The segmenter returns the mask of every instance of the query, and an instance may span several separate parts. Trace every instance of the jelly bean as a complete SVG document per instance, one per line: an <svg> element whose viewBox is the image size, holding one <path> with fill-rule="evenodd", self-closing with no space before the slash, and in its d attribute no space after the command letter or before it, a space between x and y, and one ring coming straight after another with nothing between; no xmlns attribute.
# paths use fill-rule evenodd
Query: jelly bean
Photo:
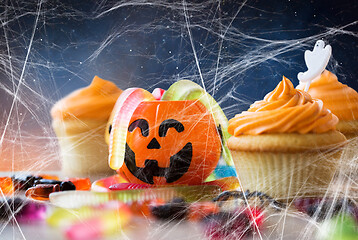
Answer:
<svg viewBox="0 0 358 240"><path fill-rule="evenodd" d="M63 191L76 190L76 186L70 181L64 181L66 182L61 182L60 185L60 190Z"/></svg>
<svg viewBox="0 0 358 240"><path fill-rule="evenodd" d="M91 182L89 178L69 178L68 181L71 181L75 186L77 191L78 190L90 190L91 188Z"/></svg>
<svg viewBox="0 0 358 240"><path fill-rule="evenodd" d="M9 177L0 177L0 188L3 194L6 195L10 195L14 193L14 188L12 179Z"/></svg>
<svg viewBox="0 0 358 240"><path fill-rule="evenodd" d="M49 200L49 196L51 193L60 191L60 186L57 184L54 185L50 184L40 184L36 186L28 189L25 193L26 197L31 198L35 200Z"/></svg>

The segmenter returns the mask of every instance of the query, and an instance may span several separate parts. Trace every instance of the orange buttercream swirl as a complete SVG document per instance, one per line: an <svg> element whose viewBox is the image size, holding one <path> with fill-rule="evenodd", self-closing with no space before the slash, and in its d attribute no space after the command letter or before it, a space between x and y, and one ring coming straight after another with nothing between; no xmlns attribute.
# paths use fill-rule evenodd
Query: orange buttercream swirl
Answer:
<svg viewBox="0 0 358 240"><path fill-rule="evenodd" d="M323 100L324 106L331 110L340 120L344 120L348 121L353 120L358 120L358 93L353 89L344 84L340 83L337 78L336 75L326 70L321 74L321 76L313 81L312 82L308 91L311 96ZM302 85L297 86L298 89L303 89L305 85L301 84Z"/></svg>
<svg viewBox="0 0 358 240"><path fill-rule="evenodd" d="M70 94L56 103L51 110L51 114L54 119L97 119L106 121L109 117L114 106L118 98L122 92L113 82L107 81L95 76L92 82L89 86L75 91Z"/></svg>
<svg viewBox="0 0 358 240"><path fill-rule="evenodd" d="M239 114L229 121L229 125L228 130L231 135L238 136L243 134L250 135L257 135L265 133L299 133L303 134L308 133L321 133L333 130L338 122L338 118L323 106L323 102L316 99L312 99L308 93L300 90L296 90L290 80L284 77L282 80L274 90L266 95L264 100L258 101L251 105L250 109Z"/></svg>

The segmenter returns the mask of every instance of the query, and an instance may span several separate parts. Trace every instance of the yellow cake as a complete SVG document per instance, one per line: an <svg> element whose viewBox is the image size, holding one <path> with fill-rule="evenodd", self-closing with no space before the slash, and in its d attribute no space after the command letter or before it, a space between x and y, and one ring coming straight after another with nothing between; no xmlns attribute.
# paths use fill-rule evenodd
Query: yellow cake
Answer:
<svg viewBox="0 0 358 240"><path fill-rule="evenodd" d="M346 141L345 136L334 129L339 119L323 106L322 101L314 99L306 92L295 89L293 85L287 78L283 77L283 79L274 90L265 96L264 100L255 102L248 110L237 115L229 121L228 131L233 136L228 139L227 144L232 154L241 185L244 190L257 191L262 191L277 199L286 200L301 196L319 196L325 194L340 161L341 150Z"/></svg>
<svg viewBox="0 0 358 240"><path fill-rule="evenodd" d="M51 113L53 120L52 125L58 138L61 150L62 170L64 176L71 177L100 177L115 173L108 165L108 147L105 142L104 137L104 133L106 124L117 99L122 92L114 83L102 79L96 76L88 87L76 90L56 103L52 108Z"/></svg>

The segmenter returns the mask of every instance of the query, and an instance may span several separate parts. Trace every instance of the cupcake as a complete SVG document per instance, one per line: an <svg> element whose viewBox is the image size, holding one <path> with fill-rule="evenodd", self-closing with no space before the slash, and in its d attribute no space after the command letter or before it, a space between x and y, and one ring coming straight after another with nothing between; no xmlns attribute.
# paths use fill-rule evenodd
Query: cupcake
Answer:
<svg viewBox="0 0 358 240"><path fill-rule="evenodd" d="M69 177L100 177L108 175L115 172L108 166L108 147L105 142L104 135L106 124L117 99L122 92L114 83L102 79L96 76L88 87L76 90L56 103L52 108L51 113L53 120L52 125L58 138L61 150L62 168L63 175Z"/></svg>
<svg viewBox="0 0 358 240"><path fill-rule="evenodd" d="M326 70L320 75L320 77L313 80L308 91L308 92L313 98L317 98L323 101L325 107L329 109L339 118L339 122L336 127L338 131L342 132L348 139L358 136L358 93L353 89L344 84L340 83L337 78L336 75ZM304 84L297 85L297 89L304 89Z"/></svg>
<svg viewBox="0 0 358 240"><path fill-rule="evenodd" d="M283 79L273 91L265 96L264 100L258 101L251 105L249 110L237 115L229 121L228 131L232 135L228 140L227 144L232 154L241 185L244 190L261 191L277 199L287 200L302 196L319 196L325 194L336 170L341 153L341 147L347 141L344 135L334 129L339 119L323 106L322 101L313 98L306 92L295 89L293 85L287 78L283 77Z"/></svg>

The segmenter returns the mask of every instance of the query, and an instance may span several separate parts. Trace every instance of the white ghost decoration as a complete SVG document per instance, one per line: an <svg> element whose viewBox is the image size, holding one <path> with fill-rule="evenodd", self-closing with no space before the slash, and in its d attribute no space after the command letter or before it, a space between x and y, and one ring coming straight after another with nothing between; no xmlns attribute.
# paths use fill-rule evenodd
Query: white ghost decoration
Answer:
<svg viewBox="0 0 358 240"><path fill-rule="evenodd" d="M306 83L305 87L305 91L308 91L311 81L320 76L321 74L325 69L329 61L331 55L332 49L330 45L325 45L324 41L320 40L318 40L315 45L313 51L306 50L305 53L304 58L308 69L307 71L303 73L303 72L298 73L298 78L301 84L302 83Z"/></svg>

